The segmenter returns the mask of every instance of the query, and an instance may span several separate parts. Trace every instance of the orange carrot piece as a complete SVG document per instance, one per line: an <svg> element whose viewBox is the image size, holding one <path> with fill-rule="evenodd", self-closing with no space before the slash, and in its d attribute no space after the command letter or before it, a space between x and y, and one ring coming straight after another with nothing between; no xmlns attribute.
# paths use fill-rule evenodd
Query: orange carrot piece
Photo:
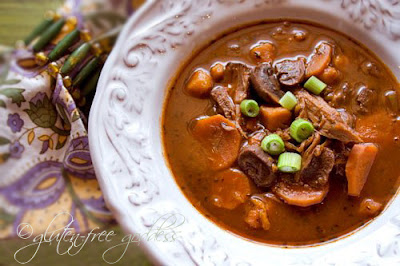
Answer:
<svg viewBox="0 0 400 266"><path fill-rule="evenodd" d="M236 169L228 169L218 173L215 177L214 181L211 188L211 193L214 205L218 207L227 209L231 210L235 208L241 204L245 202L251 191L250 186L249 180L245 174L240 171Z"/></svg>
<svg viewBox="0 0 400 266"><path fill-rule="evenodd" d="M211 76L207 71L203 70L197 70L197 71L193 73L186 85L186 91L192 96L200 98L207 97L213 87L213 80Z"/></svg>
<svg viewBox="0 0 400 266"><path fill-rule="evenodd" d="M315 52L307 66L306 71L306 77L316 76L320 75L329 64L331 61L332 52L332 48L329 44L325 43L321 43L316 49L316 52Z"/></svg>
<svg viewBox="0 0 400 266"><path fill-rule="evenodd" d="M213 116L198 120L194 127L192 132L195 138L202 144L205 153L210 162L210 167L215 170L223 169L229 167L234 163L238 156L241 140L241 136L234 123L233 123L221 115L215 115Z"/></svg>
<svg viewBox="0 0 400 266"><path fill-rule="evenodd" d="M348 194L352 196L359 196L364 186L375 159L378 151L378 147L371 143L363 143L354 145L349 155L345 170L348 183Z"/></svg>
<svg viewBox="0 0 400 266"><path fill-rule="evenodd" d="M306 187L301 185L293 184L292 185L281 182L274 187L274 191L278 197L279 197L283 200L288 204L302 207L306 207L321 203L326 196L329 190L329 186L325 186L317 190L310 187L310 186Z"/></svg>
<svg viewBox="0 0 400 266"><path fill-rule="evenodd" d="M261 106L260 111L261 118L261 122L267 129L271 131L275 131L280 128L281 129L287 128L290 124L292 119L292 113L288 110L286 108L280 107L269 107Z"/></svg>

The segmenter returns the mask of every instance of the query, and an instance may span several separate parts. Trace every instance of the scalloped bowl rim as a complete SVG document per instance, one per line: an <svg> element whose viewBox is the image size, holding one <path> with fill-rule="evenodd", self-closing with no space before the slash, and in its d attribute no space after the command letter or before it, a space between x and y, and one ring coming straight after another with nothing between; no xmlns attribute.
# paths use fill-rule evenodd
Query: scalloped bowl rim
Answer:
<svg viewBox="0 0 400 266"><path fill-rule="evenodd" d="M105 91L110 90L111 79L110 74L118 61L119 51L124 50L133 36L138 36L163 22L155 20L149 21L149 16L161 12L154 9L158 1L148 1L128 22L118 39L117 43L102 72L91 113L91 119L89 125L89 136L92 159L107 205L113 212L117 220L127 233L137 233L135 215L137 205L127 212L127 207L131 206L122 201L121 195L125 195L115 183L115 176L110 174L110 166L103 165L104 161L108 159L101 140L104 135L111 136L104 133L105 127L101 125L99 130L99 121L104 120L105 110L99 111L103 108L102 103L109 101L105 96ZM165 186L169 187L173 183L176 187L173 191L179 191L181 195L174 195L173 198L185 205L183 210L199 223L217 234L221 234L222 244L234 238L247 243L242 245L249 249L261 246L278 255L292 256L305 259L312 254L326 254L336 247L344 247L362 240L373 232L387 224L390 219L400 214L394 210L400 205L400 198L396 195L388 205L385 211L370 223L333 242L326 242L316 246L308 247L301 246L290 250L261 243L245 240L231 233L227 233L212 222L201 215L188 201L177 186L170 170L168 168L169 176L173 180ZM395 50L394 43L398 40L391 40L387 37L387 42L379 42L384 34L374 30L368 32L357 24L352 25L348 20L342 24L337 24L337 30L346 34L352 33L353 38L364 44L378 55L394 73L398 79L400 75L396 71L400 62L400 56L394 54ZM303 20L305 15L315 14L307 20L333 28L325 21L341 21L340 14L325 12L318 8L304 7L300 8L294 3L293 6L268 7L269 12L274 9L280 17L293 18ZM153 124L149 123L143 130L148 130L152 125L157 124L149 138L153 144L151 149L163 157L163 146L160 135L162 109L166 94L166 86L161 94L147 104L161 103L160 107L148 117L156 120ZM172 263L171 257L166 256L166 250L158 243L145 242L144 247L146 252L159 264ZM172 81L179 74L178 69L186 63L181 63L167 73L160 74L163 80ZM193 49L200 50L211 38L203 36L197 44L192 44ZM213 38L235 27L231 26L212 34ZM245 24L240 17L233 17L237 26ZM240 261L255 261L240 253ZM186 54L181 61L185 62L191 58L192 54ZM226 18L214 23L218 25L226 23ZM164 173L167 166L165 157L162 166ZM172 258L176 263L183 260ZM231 256L232 251L228 248L227 253ZM202 31L209 31L209 28L205 27ZM315 16L317 10L321 11Z"/></svg>

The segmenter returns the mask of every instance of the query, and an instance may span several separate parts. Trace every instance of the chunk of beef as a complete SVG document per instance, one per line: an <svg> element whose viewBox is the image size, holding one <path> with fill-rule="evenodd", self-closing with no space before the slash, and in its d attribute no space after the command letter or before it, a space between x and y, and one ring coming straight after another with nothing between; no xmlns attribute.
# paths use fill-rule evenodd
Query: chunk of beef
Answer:
<svg viewBox="0 0 400 266"><path fill-rule="evenodd" d="M257 94L264 100L268 102L279 103L280 98L285 94L281 89L277 78L274 72L272 65L269 63L265 63L258 65L255 69L251 74L250 79L252 85Z"/></svg>
<svg viewBox="0 0 400 266"><path fill-rule="evenodd" d="M251 228L258 229L269 230L270 228L270 223L268 218L267 207L267 203L255 197L253 197L249 200L251 201L253 205L251 209L248 212L244 220Z"/></svg>
<svg viewBox="0 0 400 266"><path fill-rule="evenodd" d="M276 174L274 168L274 162L273 158L263 151L259 145L250 145L242 148L239 155L238 160L239 166L246 175L252 179L257 186L262 187L268 187L272 185L276 178Z"/></svg>
<svg viewBox="0 0 400 266"><path fill-rule="evenodd" d="M232 98L229 96L227 88L220 86L218 86L211 90L211 96L212 98L217 104L219 111L222 112L225 117L231 120L235 120L235 105L233 102Z"/></svg>
<svg viewBox="0 0 400 266"><path fill-rule="evenodd" d="M262 140L266 137L267 134L266 134L264 130L259 131L255 132L249 136L248 143L250 145L261 145Z"/></svg>
<svg viewBox="0 0 400 266"><path fill-rule="evenodd" d="M377 95L376 95L375 91L369 88L363 84L357 84L355 90L356 88L356 92L354 105L353 110L358 113L361 114L366 114L372 111L373 108L376 103L377 99Z"/></svg>
<svg viewBox="0 0 400 266"><path fill-rule="evenodd" d="M288 204L298 206L305 207L320 203L323 201L329 190L329 176L335 164L335 153L330 149L325 147L326 143L320 145L320 134L316 133L310 138L311 142L306 150L302 154L303 159L301 171L294 176L285 174L281 175L279 180L273 188L273 191L283 200Z"/></svg>
<svg viewBox="0 0 400 266"><path fill-rule="evenodd" d="M305 183L314 188L319 188L323 186L327 185L329 178L330 173L334 167L335 161L335 156L334 152L330 149L322 146L317 146L309 156L308 158L303 158L305 162L302 167L300 174L300 180Z"/></svg>
<svg viewBox="0 0 400 266"><path fill-rule="evenodd" d="M355 124L355 120L353 115L349 114L345 109L337 109L337 110L341 116L344 122L352 128L354 128Z"/></svg>
<svg viewBox="0 0 400 266"><path fill-rule="evenodd" d="M300 58L296 60L284 60L276 64L277 74L279 81L282 85L289 86L294 86L299 84L304 81L305 75L305 64L303 59L301 58Z"/></svg>
<svg viewBox="0 0 400 266"><path fill-rule="evenodd" d="M230 84L232 88L232 96L234 103L240 103L249 96L249 81L251 69L245 65L240 63L235 63L229 62L226 67L223 83L226 84Z"/></svg>
<svg viewBox="0 0 400 266"><path fill-rule="evenodd" d="M320 97L318 96L314 96L303 90L295 92L300 104L295 108L300 112L299 116L303 118L307 118L316 126L319 131L321 135L331 139L336 139L341 141L345 143L354 142L356 143L363 142L359 134L347 124L344 120L342 116L337 110L333 108Z"/></svg>
<svg viewBox="0 0 400 266"><path fill-rule="evenodd" d="M344 143L336 140L330 141L329 148L334 152L335 156L335 174L342 176L345 176L345 166L350 152L350 148L345 145Z"/></svg>

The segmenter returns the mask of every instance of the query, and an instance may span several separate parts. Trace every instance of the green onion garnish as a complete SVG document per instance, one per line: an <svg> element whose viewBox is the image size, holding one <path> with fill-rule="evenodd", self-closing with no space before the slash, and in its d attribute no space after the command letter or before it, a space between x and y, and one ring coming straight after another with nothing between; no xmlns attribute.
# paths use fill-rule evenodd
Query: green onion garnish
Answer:
<svg viewBox="0 0 400 266"><path fill-rule="evenodd" d="M243 100L240 105L241 112L246 116L249 117L254 117L258 116L260 108L259 107L258 103L254 100Z"/></svg>
<svg viewBox="0 0 400 266"><path fill-rule="evenodd" d="M301 169L302 157L298 154L297 153L285 152L280 155L278 161L278 169L280 172L289 173L293 173L297 172Z"/></svg>
<svg viewBox="0 0 400 266"><path fill-rule="evenodd" d="M281 106L289 110L291 110L296 106L298 102L297 99L294 94L289 91L287 92L286 92L284 96L280 99L279 104L280 102Z"/></svg>
<svg viewBox="0 0 400 266"><path fill-rule="evenodd" d="M317 95L319 95L327 86L327 85L316 77L315 76L311 76L304 85L305 88L311 92Z"/></svg>
<svg viewBox="0 0 400 266"><path fill-rule="evenodd" d="M261 147L263 150L271 155L278 155L285 151L285 147L284 143L282 139L279 135L275 134L272 134L267 136L262 140L261 145Z"/></svg>
<svg viewBox="0 0 400 266"><path fill-rule="evenodd" d="M302 119L298 119L293 122L292 123L290 127L290 134L293 139L300 143L305 140L312 135L312 134L314 130L314 126L309 121Z"/></svg>

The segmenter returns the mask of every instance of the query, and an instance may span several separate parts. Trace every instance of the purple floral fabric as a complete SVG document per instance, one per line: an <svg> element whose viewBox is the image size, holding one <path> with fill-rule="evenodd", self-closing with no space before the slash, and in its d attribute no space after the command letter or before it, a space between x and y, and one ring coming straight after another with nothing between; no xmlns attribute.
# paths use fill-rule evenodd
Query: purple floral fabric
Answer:
<svg viewBox="0 0 400 266"><path fill-rule="evenodd" d="M16 235L16 228L21 223L28 223L43 228L53 219L56 213L67 211L76 218L72 225L79 232L86 231L100 224L114 223L113 216L107 208L97 182L90 155L86 125L87 120L77 106L68 90L64 86L60 75L54 81L45 70L46 66L33 69L24 69L17 64L17 60L31 58L33 53L23 50L17 50L12 53L8 66L0 65L0 69L10 69L5 79L0 79L0 213L0 239ZM124 22L126 18L143 1L115 0L96 1L97 5L92 5L91 1L67 0L64 7L59 10L67 16L75 16L78 20L78 27L87 26L94 34L106 31L100 25L112 25L117 26ZM88 11L91 16L84 16L80 10ZM41 234L39 230L34 234ZM102 20L107 23L98 23Z"/></svg>
<svg viewBox="0 0 400 266"><path fill-rule="evenodd" d="M24 124L24 122L20 117L18 113L14 113L16 114L9 114L8 117L7 124L10 128L13 133L16 133L21 131L22 127Z"/></svg>

